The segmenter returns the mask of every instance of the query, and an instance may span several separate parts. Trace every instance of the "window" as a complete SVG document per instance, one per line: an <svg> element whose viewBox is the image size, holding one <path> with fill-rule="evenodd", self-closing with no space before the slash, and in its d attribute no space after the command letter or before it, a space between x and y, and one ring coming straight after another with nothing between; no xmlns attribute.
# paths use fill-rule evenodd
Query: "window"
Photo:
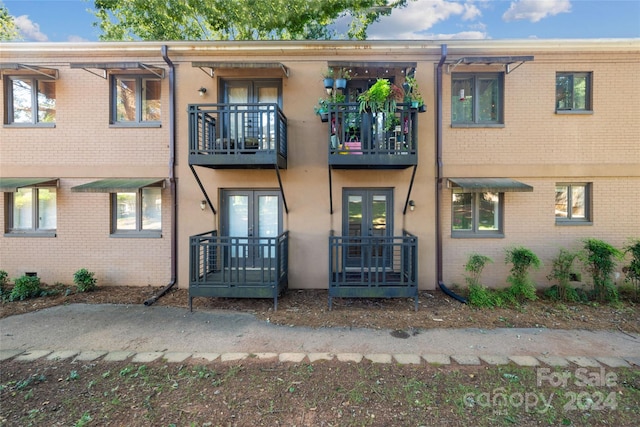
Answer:
<svg viewBox="0 0 640 427"><path fill-rule="evenodd" d="M6 114L5 123L9 124L24 125L52 125L55 123L56 111L56 101L55 82L51 80L42 79L31 77L8 76L5 80L6 106Z"/></svg>
<svg viewBox="0 0 640 427"><path fill-rule="evenodd" d="M113 115L112 122L118 124L159 124L161 117L161 81L159 78L138 76L113 76Z"/></svg>
<svg viewBox="0 0 640 427"><path fill-rule="evenodd" d="M112 235L128 235L135 234L137 237L141 235L147 235L150 237L160 237L161 229L162 225L161 220L161 188L157 187L143 187L134 192L128 192L112 193Z"/></svg>
<svg viewBox="0 0 640 427"><path fill-rule="evenodd" d="M452 78L452 90L451 101L452 125L478 125L483 126L503 123L503 75L499 73L480 73L476 74L454 74Z"/></svg>
<svg viewBox="0 0 640 427"><path fill-rule="evenodd" d="M556 224L563 224L590 223L590 195L591 191L590 184L580 183L575 183L567 184L561 183L556 185L555 212Z"/></svg>
<svg viewBox="0 0 640 427"><path fill-rule="evenodd" d="M7 232L11 234L50 235L55 236L57 224L57 216L56 187L23 187L16 189L18 190L10 194L8 199Z"/></svg>
<svg viewBox="0 0 640 427"><path fill-rule="evenodd" d="M503 193L489 192L480 193L470 192L452 193L452 236L466 236L468 237L485 235L494 237L503 235L502 217L503 207Z"/></svg>
<svg viewBox="0 0 640 427"><path fill-rule="evenodd" d="M591 100L591 73L556 73L556 111L592 111Z"/></svg>

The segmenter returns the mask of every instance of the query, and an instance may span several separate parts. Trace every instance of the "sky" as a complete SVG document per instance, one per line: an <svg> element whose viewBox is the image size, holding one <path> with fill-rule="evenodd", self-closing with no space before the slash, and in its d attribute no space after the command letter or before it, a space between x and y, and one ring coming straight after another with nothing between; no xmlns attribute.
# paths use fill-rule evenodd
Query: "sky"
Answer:
<svg viewBox="0 0 640 427"><path fill-rule="evenodd" d="M368 29L369 39L523 39L534 38L543 39L566 38L640 38L640 0L409 0L407 7L394 10L391 16L384 17ZM93 1L79 0L1 0L15 19L24 41L51 42L68 42L99 41L100 30L92 25L96 19L89 10L93 8Z"/></svg>

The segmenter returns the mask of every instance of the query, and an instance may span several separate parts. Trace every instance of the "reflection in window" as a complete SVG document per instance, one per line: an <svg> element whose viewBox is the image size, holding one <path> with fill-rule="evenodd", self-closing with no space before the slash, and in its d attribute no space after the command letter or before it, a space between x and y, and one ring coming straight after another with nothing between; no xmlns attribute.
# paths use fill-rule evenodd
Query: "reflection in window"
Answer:
<svg viewBox="0 0 640 427"><path fill-rule="evenodd" d="M134 192L128 192L114 193L113 200L114 233L123 232L141 232L145 231L160 232L162 224L161 221L161 187L146 187Z"/></svg>
<svg viewBox="0 0 640 427"><path fill-rule="evenodd" d="M501 74L491 73L480 73L476 74L455 74L452 79L451 108L453 124L482 124L503 123L502 114L502 88L503 82Z"/></svg>
<svg viewBox="0 0 640 427"><path fill-rule="evenodd" d="M452 193L452 224L451 228L454 235L459 234L491 234L502 233L502 221L501 217L503 198L503 193L488 192L480 193Z"/></svg>
<svg viewBox="0 0 640 427"><path fill-rule="evenodd" d="M121 76L119 77L114 77L114 92L115 96L114 105L115 110L114 115L114 121L120 123L158 122L161 118L161 80L157 78L150 78L131 76Z"/></svg>
<svg viewBox="0 0 640 427"><path fill-rule="evenodd" d="M57 211L56 188L52 187L25 187L17 190L12 196L11 202L12 208L8 228L10 232L28 232L51 231L55 230L57 226Z"/></svg>
<svg viewBox="0 0 640 427"><path fill-rule="evenodd" d="M51 80L43 80L35 78L19 77L10 77L10 85L6 86L8 90L7 103L7 113L8 123L23 124L55 123L56 113L56 99L55 82Z"/></svg>
<svg viewBox="0 0 640 427"><path fill-rule="evenodd" d="M556 184L555 209L556 223L569 222L590 222L589 211L589 184L576 183L578 184Z"/></svg>
<svg viewBox="0 0 640 427"><path fill-rule="evenodd" d="M556 110L576 110L580 111L591 110L591 73L556 73Z"/></svg>

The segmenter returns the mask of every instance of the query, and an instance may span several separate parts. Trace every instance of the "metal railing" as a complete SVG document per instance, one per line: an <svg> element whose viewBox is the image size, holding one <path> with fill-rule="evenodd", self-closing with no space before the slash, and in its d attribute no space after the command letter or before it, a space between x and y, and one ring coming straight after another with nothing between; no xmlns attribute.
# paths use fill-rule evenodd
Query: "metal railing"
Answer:
<svg viewBox="0 0 640 427"><path fill-rule="evenodd" d="M403 236L334 236L333 231L329 238L329 307L331 308L333 297L361 297L365 298L388 297L414 297L417 310L418 271L417 258L418 241L417 237L403 230Z"/></svg>
<svg viewBox="0 0 640 427"><path fill-rule="evenodd" d="M287 120L279 106L274 103L221 103L217 104L193 104L188 106L189 122L189 155L225 155L267 153L275 153L286 158L287 152Z"/></svg>
<svg viewBox="0 0 640 427"><path fill-rule="evenodd" d="M246 237L218 236L215 230L190 237L190 276L189 285L190 309L193 296L212 297L257 298L274 298L274 305L277 310L277 297L288 285L288 230L276 237Z"/></svg>
<svg viewBox="0 0 640 427"><path fill-rule="evenodd" d="M410 103L398 103L395 114L362 112L359 111L359 103L329 104L328 119L328 142L330 155L339 155L390 156L417 155L417 109L412 109Z"/></svg>

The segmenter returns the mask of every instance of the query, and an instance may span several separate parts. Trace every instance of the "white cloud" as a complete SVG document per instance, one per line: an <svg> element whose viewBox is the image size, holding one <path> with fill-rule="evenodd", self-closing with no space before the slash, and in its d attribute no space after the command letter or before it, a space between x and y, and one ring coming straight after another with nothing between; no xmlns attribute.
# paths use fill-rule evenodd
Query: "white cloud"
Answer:
<svg viewBox="0 0 640 427"><path fill-rule="evenodd" d="M19 30L24 39L28 41L32 41L43 42L48 41L48 36L40 31L40 27L38 23L33 22L29 19L28 15L20 15L22 16L15 17L14 20L16 26Z"/></svg>
<svg viewBox="0 0 640 427"><path fill-rule="evenodd" d="M67 39L68 42L88 42L89 40L83 37L75 35L69 35Z"/></svg>
<svg viewBox="0 0 640 427"><path fill-rule="evenodd" d="M571 8L570 0L519 0L511 2L510 7L502 16L503 20L507 22L522 20L528 20L532 22L537 22L544 18L562 13L566 13L570 12Z"/></svg>
<svg viewBox="0 0 640 427"><path fill-rule="evenodd" d="M390 16L381 18L379 22L372 24L367 31L369 39L425 39L425 33L437 23L456 17L466 21L473 20L481 16L481 11L472 2L464 4L458 2L443 0L416 0L408 3L407 7L394 10Z"/></svg>

